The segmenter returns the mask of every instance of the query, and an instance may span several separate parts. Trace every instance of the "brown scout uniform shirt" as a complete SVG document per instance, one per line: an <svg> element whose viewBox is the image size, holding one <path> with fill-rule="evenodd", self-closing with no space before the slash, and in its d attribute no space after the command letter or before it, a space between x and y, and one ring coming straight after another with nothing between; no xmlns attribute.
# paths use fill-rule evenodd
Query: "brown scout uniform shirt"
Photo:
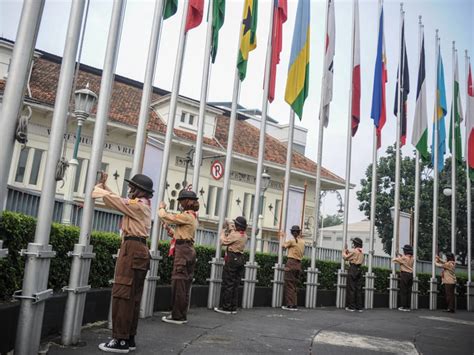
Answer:
<svg viewBox="0 0 474 355"><path fill-rule="evenodd" d="M305 245L304 241L300 239L297 243L294 238L287 241L283 244L283 248L284 248L288 249L288 258L292 258L298 260L302 260L304 253Z"/></svg>
<svg viewBox="0 0 474 355"><path fill-rule="evenodd" d="M364 256L363 252L361 248L356 248L352 250L345 249L343 255L343 259L351 264L360 265L362 265L364 261Z"/></svg>
<svg viewBox="0 0 474 355"><path fill-rule="evenodd" d="M455 266L455 262L453 261L442 261L438 262L435 263L436 266L444 268L443 269L443 271L441 275L443 285L444 284L456 284Z"/></svg>
<svg viewBox="0 0 474 355"><path fill-rule="evenodd" d="M189 240L194 241L195 232L198 227L198 220L191 211L185 211L179 214L167 213L164 208L160 208L158 214L159 218L166 223L175 225L174 233L173 237L177 240Z"/></svg>
<svg viewBox="0 0 474 355"><path fill-rule="evenodd" d="M227 236L224 231L221 232L220 239L223 246L227 246L227 251L237 253L243 254L248 237L245 231L239 231L231 230L231 231Z"/></svg>
<svg viewBox="0 0 474 355"><path fill-rule="evenodd" d="M413 268L414 260L413 256L405 255L401 256L400 256L393 259L393 262L400 264L400 271L403 272L413 273Z"/></svg>
<svg viewBox="0 0 474 355"><path fill-rule="evenodd" d="M106 190L96 186L94 189L92 194L93 198L102 198L105 205L121 212L124 214L121 227L124 236L137 236L146 238L149 236L151 227L151 209L149 203L144 199L133 199L123 198L113 193L112 191Z"/></svg>

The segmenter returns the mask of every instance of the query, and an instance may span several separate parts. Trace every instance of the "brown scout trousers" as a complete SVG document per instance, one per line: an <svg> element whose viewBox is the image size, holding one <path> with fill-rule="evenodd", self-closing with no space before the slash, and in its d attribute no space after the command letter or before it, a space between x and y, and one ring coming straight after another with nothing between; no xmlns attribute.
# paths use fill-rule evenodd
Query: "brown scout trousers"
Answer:
<svg viewBox="0 0 474 355"><path fill-rule="evenodd" d="M236 311L238 304L238 290L244 270L245 258L243 254L231 252L227 252L227 256L223 270L221 290L221 300L222 308L227 311Z"/></svg>
<svg viewBox="0 0 474 355"><path fill-rule="evenodd" d="M348 272L347 277L346 300L346 307L354 309L363 309L362 302L362 282L361 284L362 274L360 265L356 265L351 263Z"/></svg>
<svg viewBox="0 0 474 355"><path fill-rule="evenodd" d="M171 315L174 320L186 320L189 301L190 289L192 282L196 260L196 254L192 242L185 242L181 240L176 241L173 267L171 279L171 293L172 311Z"/></svg>
<svg viewBox="0 0 474 355"><path fill-rule="evenodd" d="M445 290L445 294L447 306L448 311L449 310L455 310L455 284L444 284Z"/></svg>
<svg viewBox="0 0 474 355"><path fill-rule="evenodd" d="M411 307L411 294L413 282L413 274L409 272L402 272L404 271L400 272L400 295L401 307L408 309L412 308Z"/></svg>
<svg viewBox="0 0 474 355"><path fill-rule="evenodd" d="M284 302L286 306L297 306L297 283L300 277L301 269L301 261L293 258L288 258L285 266L284 283Z"/></svg>
<svg viewBox="0 0 474 355"><path fill-rule="evenodd" d="M145 278L149 265L149 250L145 244L136 240L127 240L122 243L116 265L115 279L112 291L112 329L113 337L117 339L128 339L132 336L136 336L141 297Z"/></svg>

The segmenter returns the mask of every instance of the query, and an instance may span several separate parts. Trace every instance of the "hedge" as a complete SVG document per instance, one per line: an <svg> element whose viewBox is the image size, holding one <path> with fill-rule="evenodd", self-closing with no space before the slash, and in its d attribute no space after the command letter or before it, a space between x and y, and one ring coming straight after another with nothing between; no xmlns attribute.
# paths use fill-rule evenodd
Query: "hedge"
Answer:
<svg viewBox="0 0 474 355"><path fill-rule="evenodd" d="M34 218L20 214L6 211L0 218L0 239L4 241L4 247L9 249L8 257L0 260L0 300L10 300L14 291L22 288L22 281L25 259L19 253L21 249L27 248L27 244L34 240L36 222ZM57 224L52 224L50 239L50 243L57 254L51 261L49 280L49 287L58 292L68 283L71 261L67 253L72 250L79 237L79 228ZM90 240L97 257L92 261L89 280L90 285L94 288L109 287L109 280L113 277L114 267L114 261L113 257L120 245L120 239L117 234L98 232L93 232ZM215 255L215 248L204 246L196 246L196 250L198 261L195 272L195 284L206 285L210 273L210 266L209 262ZM257 274L258 286L272 287L273 267L278 257L274 254L256 253L256 261L260 267ZM317 260L316 265L320 272L319 278L320 288L334 291L337 280L337 271L340 263ZM163 258L160 264L159 273L161 284L169 284L172 266L172 259L168 257L169 242L160 242L159 249ZM386 293L388 287L390 270L386 269L374 268L375 280L375 287L377 292ZM421 294L428 294L431 274L419 274L419 289ZM462 274L458 276L457 290L460 296L465 294L466 275ZM303 269L309 267L311 261L307 258L303 258ZM305 273L300 278L300 287L304 287Z"/></svg>

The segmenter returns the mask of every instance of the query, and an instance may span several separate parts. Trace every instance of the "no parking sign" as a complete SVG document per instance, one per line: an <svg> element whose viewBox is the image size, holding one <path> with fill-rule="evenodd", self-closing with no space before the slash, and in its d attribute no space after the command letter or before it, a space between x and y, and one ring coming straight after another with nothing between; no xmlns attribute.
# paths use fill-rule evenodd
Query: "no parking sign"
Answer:
<svg viewBox="0 0 474 355"><path fill-rule="evenodd" d="M211 175L215 180L219 180L222 178L224 171L224 167L222 163L218 160L215 160L211 165Z"/></svg>

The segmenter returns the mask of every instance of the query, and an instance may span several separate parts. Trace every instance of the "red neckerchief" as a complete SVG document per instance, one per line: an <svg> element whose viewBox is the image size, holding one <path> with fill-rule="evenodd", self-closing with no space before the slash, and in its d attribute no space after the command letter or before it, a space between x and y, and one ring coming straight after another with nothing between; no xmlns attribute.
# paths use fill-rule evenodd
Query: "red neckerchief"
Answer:
<svg viewBox="0 0 474 355"><path fill-rule="evenodd" d="M176 241L175 237L174 239L173 237L170 243L170 246L168 256L174 256ZM194 211L191 210L187 210L183 212L186 213L191 214L196 220L197 218L197 213Z"/></svg>

